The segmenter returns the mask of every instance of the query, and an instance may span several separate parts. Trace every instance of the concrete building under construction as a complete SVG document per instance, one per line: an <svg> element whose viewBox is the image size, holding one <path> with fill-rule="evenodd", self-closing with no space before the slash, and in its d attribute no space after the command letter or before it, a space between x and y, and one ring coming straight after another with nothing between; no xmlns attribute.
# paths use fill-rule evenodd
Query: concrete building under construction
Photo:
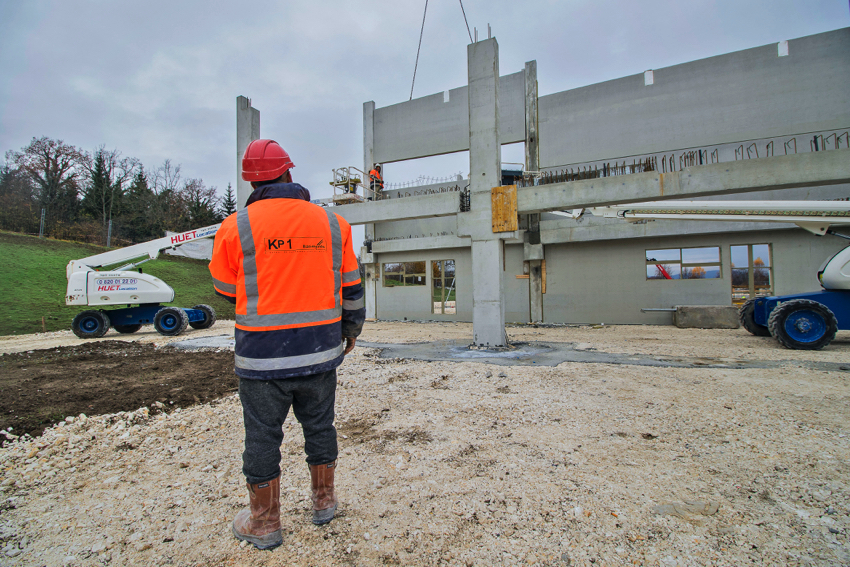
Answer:
<svg viewBox="0 0 850 567"><path fill-rule="evenodd" d="M366 271L367 316L379 319L473 321L476 345L504 346L504 322L671 324L671 312L650 310L685 305L734 305L753 295L772 295L818 289L817 272L821 263L847 243L837 238L815 236L795 225L740 222L659 221L636 224L590 216L577 219L563 212L595 206L669 199L830 200L850 198L850 27L825 33L718 56L552 94L538 94L536 61L511 74L499 75L498 43L494 37L468 45L468 85L383 108L364 103L364 167L462 151L470 152L469 177L444 183L384 191L380 200L337 206L336 211L351 223L366 225L366 240L360 254ZM259 137L259 114L242 96L237 100L238 156L250 140ZM525 163L522 172L501 167L501 145L525 144ZM251 188L239 185L239 201L243 204Z"/></svg>

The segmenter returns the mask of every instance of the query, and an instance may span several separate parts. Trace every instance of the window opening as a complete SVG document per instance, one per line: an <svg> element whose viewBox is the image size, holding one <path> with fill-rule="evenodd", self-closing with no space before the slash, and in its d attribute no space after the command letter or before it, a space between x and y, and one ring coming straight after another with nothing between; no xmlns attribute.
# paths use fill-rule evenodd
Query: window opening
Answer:
<svg viewBox="0 0 850 567"><path fill-rule="evenodd" d="M432 312L436 314L456 314L456 295L455 260L440 260L438 261L432 261Z"/></svg>
<svg viewBox="0 0 850 567"><path fill-rule="evenodd" d="M772 255L772 248L770 244L751 244L730 246L732 301L733 305L740 305L751 298L773 296Z"/></svg>
<svg viewBox="0 0 850 567"><path fill-rule="evenodd" d="M417 262L408 262L386 263L382 264L383 278L383 287L409 286L422 286L426 285L426 261L419 261Z"/></svg>
<svg viewBox="0 0 850 567"><path fill-rule="evenodd" d="M720 247L700 247L698 248L681 248L646 250L646 280L652 280L717 279L721 277Z"/></svg>

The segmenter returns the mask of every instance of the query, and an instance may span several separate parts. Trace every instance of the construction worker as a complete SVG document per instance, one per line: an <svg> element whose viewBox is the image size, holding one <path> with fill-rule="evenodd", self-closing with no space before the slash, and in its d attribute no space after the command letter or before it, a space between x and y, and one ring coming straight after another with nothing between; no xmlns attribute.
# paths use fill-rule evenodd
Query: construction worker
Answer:
<svg viewBox="0 0 850 567"><path fill-rule="evenodd" d="M370 179L370 187L376 200L379 200L384 187L382 176L382 166L378 164L373 166L369 173ZM369 200L371 200L370 196Z"/></svg>
<svg viewBox="0 0 850 567"><path fill-rule="evenodd" d="M290 170L294 165L286 151L273 140L263 139L250 142L242 161L242 179L250 181L254 189L244 208L226 218L216 235L210 269L216 293L236 304L235 363L245 427L243 470L248 486L250 507L237 513L232 528L235 536L265 550L282 544L279 503L282 426L291 407L302 427L311 479L314 525L330 522L338 505L333 483L338 453L336 430L333 425L337 367L354 347L365 319L365 307L358 262L353 250L351 226L332 211L310 203L310 191L293 182Z"/></svg>

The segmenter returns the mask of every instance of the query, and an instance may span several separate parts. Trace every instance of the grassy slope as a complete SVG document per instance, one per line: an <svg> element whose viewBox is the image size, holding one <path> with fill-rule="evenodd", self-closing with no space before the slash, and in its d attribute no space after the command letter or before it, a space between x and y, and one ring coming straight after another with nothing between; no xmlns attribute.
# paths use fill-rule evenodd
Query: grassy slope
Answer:
<svg viewBox="0 0 850 567"><path fill-rule="evenodd" d="M84 308L64 306L66 288L65 267L70 260L86 257L105 251L103 247L26 236L0 231L0 307L0 335L23 334L41 332L41 317L45 317L47 331L70 329L72 318ZM221 319L234 317L234 306L218 297L214 293L206 261L201 261L163 255L158 260L147 262L142 266L145 272L156 275L174 288L176 301L172 304L187 307L202 303L211 305Z"/></svg>

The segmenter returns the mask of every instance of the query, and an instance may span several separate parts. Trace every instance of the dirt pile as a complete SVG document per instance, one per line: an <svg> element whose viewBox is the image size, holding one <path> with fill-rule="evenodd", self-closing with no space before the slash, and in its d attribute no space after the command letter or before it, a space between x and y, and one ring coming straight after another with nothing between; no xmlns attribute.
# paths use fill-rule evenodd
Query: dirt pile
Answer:
<svg viewBox="0 0 850 567"><path fill-rule="evenodd" d="M301 429L290 417L282 450L282 506L284 545L269 553L240 545L230 534L230 519L247 502L241 471L242 423L236 396L159 414L146 410L67 420L36 439L16 442L0 450L2 505L0 509L0 563L11 565L562 565L840 565L850 563L847 529L850 525L850 433L846 428L850 372L818 371L793 363L794 353L740 333L632 327L599 334L588 329L572 329L544 340L565 339L612 352L677 350L690 356L781 358L789 361L774 369L663 368L566 362L556 367L507 367L476 363L429 362L379 359L375 350L358 348L339 370L337 425L341 450L337 485L342 503L337 519L323 528L310 524L309 474L303 459ZM365 339L411 341L455 334L454 325L379 325L367 328ZM840 342L825 358L847 360L848 345ZM667 340L656 345L643 340L667 332Z"/></svg>
<svg viewBox="0 0 850 567"><path fill-rule="evenodd" d="M169 348L158 348L151 344L114 340L103 340L84 344L0 355L0 406L0 429L16 435L40 435L44 428L59 422L65 417L81 414L93 415L135 410L159 402L170 408L192 405L216 399L236 390L237 382L233 373L233 354L229 352L186 353ZM0 435L0 445L6 441Z"/></svg>

